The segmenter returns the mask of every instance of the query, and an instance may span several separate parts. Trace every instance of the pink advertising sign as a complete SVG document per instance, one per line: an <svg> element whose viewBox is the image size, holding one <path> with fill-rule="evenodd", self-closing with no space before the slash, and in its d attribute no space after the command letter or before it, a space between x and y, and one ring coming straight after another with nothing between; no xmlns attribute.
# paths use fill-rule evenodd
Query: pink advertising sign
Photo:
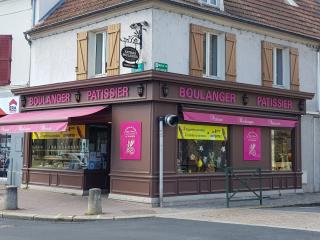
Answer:
<svg viewBox="0 0 320 240"><path fill-rule="evenodd" d="M261 118L245 116L241 116L225 115L212 113L192 112L183 112L184 120L189 121L203 122L212 123L231 124L238 125L257 126L276 127L296 127L297 123L297 121L291 120L279 119L265 118Z"/></svg>
<svg viewBox="0 0 320 240"><path fill-rule="evenodd" d="M142 127L142 123L137 121L132 121L128 122L122 122L120 126L120 159L123 160L141 160L141 149Z"/></svg>
<svg viewBox="0 0 320 240"><path fill-rule="evenodd" d="M261 159L261 129L259 128L248 127L244 127L244 160L252 160L257 161Z"/></svg>

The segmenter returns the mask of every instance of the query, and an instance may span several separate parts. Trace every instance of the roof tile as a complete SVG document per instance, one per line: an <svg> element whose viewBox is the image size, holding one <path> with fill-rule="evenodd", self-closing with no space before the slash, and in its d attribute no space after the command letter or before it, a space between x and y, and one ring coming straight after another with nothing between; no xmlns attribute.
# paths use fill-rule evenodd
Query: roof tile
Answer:
<svg viewBox="0 0 320 240"><path fill-rule="evenodd" d="M299 7L292 6L286 3L286 0L224 0L225 10L226 11L222 12L214 8L199 4L199 0L176 0L177 2L181 2L197 6L208 9L214 12L219 12L224 15L236 17L255 22L260 24L303 35L315 38L320 39L320 0L295 0ZM127 0L65 0L65 2L50 16L39 25L35 26L34 30L64 21L71 20L76 17L89 14L121 3L131 2Z"/></svg>

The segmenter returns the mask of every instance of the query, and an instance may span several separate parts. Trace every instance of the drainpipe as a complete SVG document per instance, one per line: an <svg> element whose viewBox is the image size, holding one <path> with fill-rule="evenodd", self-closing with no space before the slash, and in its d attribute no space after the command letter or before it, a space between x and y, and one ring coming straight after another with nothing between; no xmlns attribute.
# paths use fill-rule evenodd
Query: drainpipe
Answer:
<svg viewBox="0 0 320 240"><path fill-rule="evenodd" d="M313 192L314 192L319 189L318 188L318 186L316 189L316 169L316 148L317 150L316 141L316 120L314 116L313 129L314 127L313 135L314 133L314 140L313 138L314 145L313 149L314 149L313 170ZM318 108L317 111L320 112L320 46L317 51L317 104Z"/></svg>
<svg viewBox="0 0 320 240"><path fill-rule="evenodd" d="M317 50L317 100L318 112L320 112L320 45Z"/></svg>
<svg viewBox="0 0 320 240"><path fill-rule="evenodd" d="M159 117L159 205L162 209L163 205L163 131L164 121L164 117Z"/></svg>
<svg viewBox="0 0 320 240"><path fill-rule="evenodd" d="M32 4L31 2L32 6L32 26L36 25L35 24L35 20L36 10L36 0L32 0Z"/></svg>
<svg viewBox="0 0 320 240"><path fill-rule="evenodd" d="M178 124L179 118L178 116L171 114L166 114L168 115L159 117L159 206L162 207L163 207L163 155L164 149L163 144L163 140L164 130L163 132L164 125L171 127L175 127Z"/></svg>

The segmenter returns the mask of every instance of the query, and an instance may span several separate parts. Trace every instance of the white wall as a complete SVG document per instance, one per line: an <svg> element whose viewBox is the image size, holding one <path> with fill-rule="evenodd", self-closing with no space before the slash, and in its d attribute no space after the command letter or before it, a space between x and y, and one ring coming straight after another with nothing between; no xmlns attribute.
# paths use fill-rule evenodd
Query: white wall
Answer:
<svg viewBox="0 0 320 240"><path fill-rule="evenodd" d="M29 65L30 53L29 46L26 40L25 40L23 32L30 29L32 25L32 17L31 0L8 0L6 1L0 1L0 35L13 35L12 50L11 80L11 86L15 86L26 85L28 81L29 75Z"/></svg>
<svg viewBox="0 0 320 240"><path fill-rule="evenodd" d="M75 68L77 64L77 32L83 32L97 30L113 24L121 23L121 38L126 37L133 34L133 31L130 27L131 24L136 22L147 21L150 25L147 30L143 32L143 42L142 59L146 62L145 69L151 69L151 51L146 51L152 48L152 10L145 10L128 14L118 17L111 18L106 20L79 28L62 32L33 40L32 45L32 55L31 82L31 86L62 82L72 81L76 79L76 75ZM120 66L120 74L131 73L131 69ZM121 42L120 49L125 45ZM123 59L121 59L119 64L122 64Z"/></svg>

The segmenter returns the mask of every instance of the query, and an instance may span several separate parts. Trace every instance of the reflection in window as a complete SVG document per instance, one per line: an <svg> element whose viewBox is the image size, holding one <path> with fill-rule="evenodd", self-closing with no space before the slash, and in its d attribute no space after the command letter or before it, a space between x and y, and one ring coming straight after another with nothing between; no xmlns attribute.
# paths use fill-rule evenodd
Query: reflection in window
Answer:
<svg viewBox="0 0 320 240"><path fill-rule="evenodd" d="M207 33L206 32L203 42L203 62L203 74L207 76L218 76L218 36Z"/></svg>
<svg viewBox="0 0 320 240"><path fill-rule="evenodd" d="M226 147L227 143L227 127L184 124L178 124L178 150L177 165L178 173L212 173L218 171L222 171L226 163L226 156L227 151Z"/></svg>
<svg viewBox="0 0 320 240"><path fill-rule="evenodd" d="M281 170L286 171L291 171L292 169L292 136L291 129L273 130L275 129L271 130L271 148L272 154L271 152L272 160L272 170L275 171Z"/></svg>

